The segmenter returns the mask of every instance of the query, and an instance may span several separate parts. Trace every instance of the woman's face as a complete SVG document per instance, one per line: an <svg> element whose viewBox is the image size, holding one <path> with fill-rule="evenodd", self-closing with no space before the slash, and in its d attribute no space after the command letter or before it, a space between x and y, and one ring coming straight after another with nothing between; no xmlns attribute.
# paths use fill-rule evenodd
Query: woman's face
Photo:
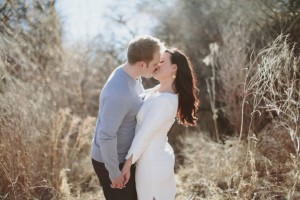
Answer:
<svg viewBox="0 0 300 200"><path fill-rule="evenodd" d="M177 67L176 65L171 63L171 54L167 52L165 52L161 54L160 63L158 64L158 68L154 73L153 79L154 78L159 81L165 80L168 79L172 79L172 75L175 74Z"/></svg>

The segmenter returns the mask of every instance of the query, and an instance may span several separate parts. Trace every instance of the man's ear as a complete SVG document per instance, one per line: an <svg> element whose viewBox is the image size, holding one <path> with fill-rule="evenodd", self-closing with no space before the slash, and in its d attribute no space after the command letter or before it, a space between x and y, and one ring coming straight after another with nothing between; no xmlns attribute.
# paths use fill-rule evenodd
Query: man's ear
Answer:
<svg viewBox="0 0 300 200"><path fill-rule="evenodd" d="M139 67L142 68L144 67L145 63L144 61L139 61L138 64Z"/></svg>

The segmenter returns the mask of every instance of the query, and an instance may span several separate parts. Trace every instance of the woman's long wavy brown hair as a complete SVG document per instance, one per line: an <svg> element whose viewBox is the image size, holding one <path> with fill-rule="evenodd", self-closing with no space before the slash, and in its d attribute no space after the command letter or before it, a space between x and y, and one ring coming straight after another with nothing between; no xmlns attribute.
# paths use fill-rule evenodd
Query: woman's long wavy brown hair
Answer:
<svg viewBox="0 0 300 200"><path fill-rule="evenodd" d="M179 96L179 102L178 106L177 117L178 123L187 126L195 126L197 121L196 112L198 107L199 101L197 94L196 80L192 64L187 56L183 52L176 48L171 48L173 49L168 49L164 52L171 54L171 63L177 65L177 72L176 77L173 84L173 88Z"/></svg>

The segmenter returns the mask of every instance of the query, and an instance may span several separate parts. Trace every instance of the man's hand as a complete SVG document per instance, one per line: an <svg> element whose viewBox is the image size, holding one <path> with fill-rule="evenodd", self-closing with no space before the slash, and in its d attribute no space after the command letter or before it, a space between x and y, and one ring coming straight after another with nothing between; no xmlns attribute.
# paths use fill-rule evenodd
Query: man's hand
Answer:
<svg viewBox="0 0 300 200"><path fill-rule="evenodd" d="M121 174L120 176L116 178L111 180L112 184L111 185L112 188L115 188L122 189L124 185L124 176Z"/></svg>

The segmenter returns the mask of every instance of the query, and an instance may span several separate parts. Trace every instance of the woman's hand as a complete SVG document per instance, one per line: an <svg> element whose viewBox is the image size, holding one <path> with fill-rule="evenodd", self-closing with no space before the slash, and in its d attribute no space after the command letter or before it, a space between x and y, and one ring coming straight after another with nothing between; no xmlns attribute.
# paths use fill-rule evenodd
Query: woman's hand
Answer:
<svg viewBox="0 0 300 200"><path fill-rule="evenodd" d="M125 170L123 171L122 169L122 175L124 179L124 188L125 186L128 182L130 178L130 168L129 170Z"/></svg>
<svg viewBox="0 0 300 200"><path fill-rule="evenodd" d="M125 161L127 162L125 162L123 167L121 173L124 178L124 186L126 185L130 178L130 170L132 163L132 156L127 160Z"/></svg>

